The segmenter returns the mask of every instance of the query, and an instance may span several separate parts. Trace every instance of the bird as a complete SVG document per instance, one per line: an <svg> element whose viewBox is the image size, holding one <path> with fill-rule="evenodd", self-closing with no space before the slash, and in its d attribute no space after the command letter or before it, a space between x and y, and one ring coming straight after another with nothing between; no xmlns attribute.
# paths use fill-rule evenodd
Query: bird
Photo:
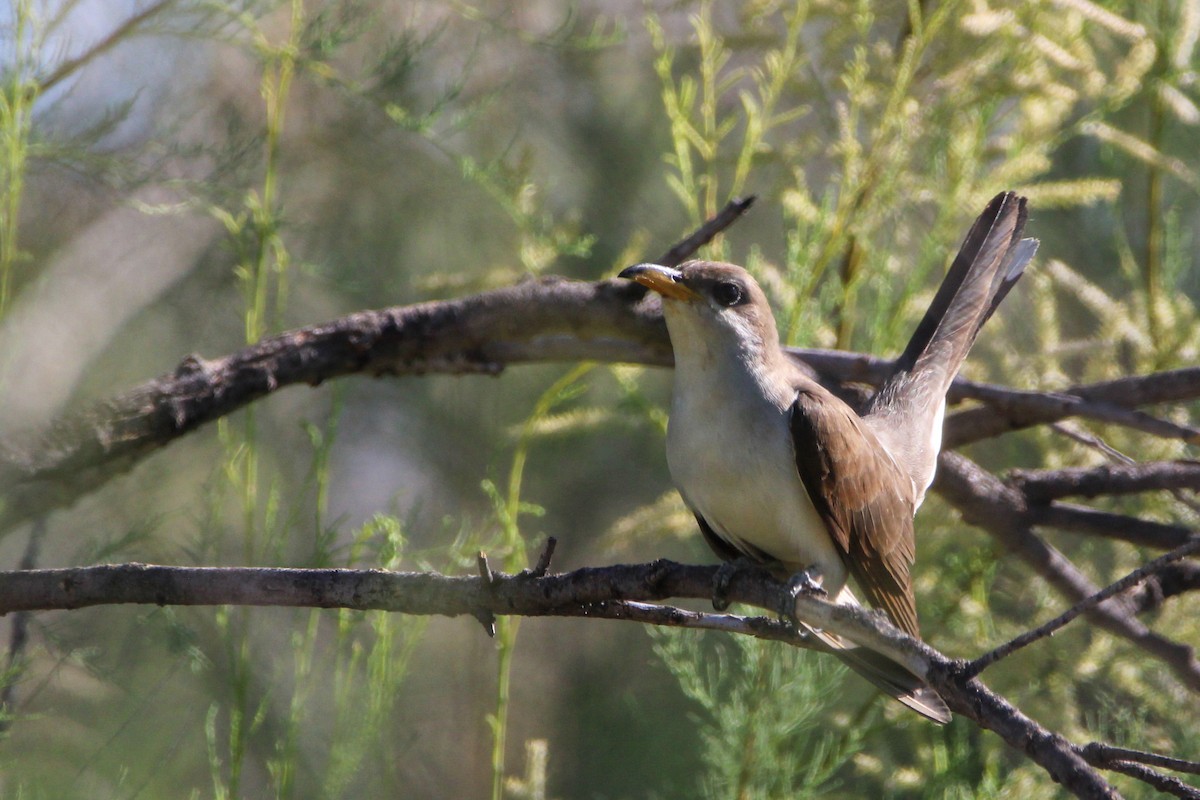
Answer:
<svg viewBox="0 0 1200 800"><path fill-rule="evenodd" d="M980 329L1021 276L1037 249L1038 241L1021 237L1028 217L1026 198L1005 191L994 198L972 225L934 298L890 374L860 413L823 386L781 345L772 310L760 286L744 268L730 264L694 259L675 268L643 262L618 274L659 294L675 361L666 450L671 478L712 550L726 563L754 562L782 579L798 575L817 580L834 603L859 605L851 580L872 607L882 610L896 627L915 638L920 636L910 571L915 557L914 516L932 482L940 447L947 392ZM914 711L941 725L951 720L950 711L940 696L921 679L888 657L811 626L804 626L849 666Z"/></svg>

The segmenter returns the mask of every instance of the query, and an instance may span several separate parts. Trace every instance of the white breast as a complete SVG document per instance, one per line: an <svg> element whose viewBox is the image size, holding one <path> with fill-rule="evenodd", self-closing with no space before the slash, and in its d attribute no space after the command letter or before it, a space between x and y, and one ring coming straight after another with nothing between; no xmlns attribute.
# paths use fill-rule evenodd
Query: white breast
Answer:
<svg viewBox="0 0 1200 800"><path fill-rule="evenodd" d="M789 407L779 408L786 398L769 399L770 389L762 386L759 377L744 370L677 370L667 441L667 458L672 477L688 503L711 525L716 533L750 556L757 549L796 571L815 565L823 572L826 590L836 596L847 580L845 567L797 474L789 425Z"/></svg>

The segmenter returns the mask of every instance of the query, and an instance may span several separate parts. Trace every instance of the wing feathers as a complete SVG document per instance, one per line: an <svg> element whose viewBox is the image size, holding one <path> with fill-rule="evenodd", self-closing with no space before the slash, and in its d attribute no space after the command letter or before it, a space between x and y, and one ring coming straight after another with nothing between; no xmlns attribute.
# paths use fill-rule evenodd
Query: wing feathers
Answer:
<svg viewBox="0 0 1200 800"><path fill-rule="evenodd" d="M818 387L801 389L791 410L791 426L797 469L802 483L848 567L871 604L886 611L896 625L911 635L919 636L914 597L911 589L910 568L914 558L913 515L910 481L853 411Z"/></svg>

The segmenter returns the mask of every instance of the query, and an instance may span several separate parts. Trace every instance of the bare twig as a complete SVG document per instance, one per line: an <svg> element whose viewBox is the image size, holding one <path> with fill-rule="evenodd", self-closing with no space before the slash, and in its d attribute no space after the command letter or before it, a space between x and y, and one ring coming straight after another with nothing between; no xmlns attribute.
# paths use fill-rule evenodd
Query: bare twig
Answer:
<svg viewBox="0 0 1200 800"><path fill-rule="evenodd" d="M13 615L8 651L4 670L1 676L5 683L0 689L0 734L6 732L13 722L17 687L21 670L21 664L29 637L30 612L24 611ZM19 570L31 570L36 567L45 531L45 518L39 518L31 528L25 549L19 563Z"/></svg>
<svg viewBox="0 0 1200 800"><path fill-rule="evenodd" d="M739 219L752 205L756 198L751 195L744 198L733 198L712 218L704 223L687 237L670 248L654 262L662 266L675 267L682 263Z"/></svg>
<svg viewBox="0 0 1200 800"><path fill-rule="evenodd" d="M1144 580L1163 566L1182 559L1200 550L1200 536L1196 536L1186 544L1148 563L1085 599L1054 619L1013 639L970 662L965 668L966 674L976 675L995 662L1036 641L1051 635L1085 612L1095 607L1107 599L1126 591Z"/></svg>
<svg viewBox="0 0 1200 800"><path fill-rule="evenodd" d="M1049 424L1051 430L1100 453L1113 463L1135 463L1135 460L1117 449L1095 433L1084 429L1067 421L1061 421Z"/></svg>
<svg viewBox="0 0 1200 800"><path fill-rule="evenodd" d="M547 538L545 545L535 565L527 574L537 577L544 577L548 572L557 544L557 539L551 536Z"/></svg>
<svg viewBox="0 0 1200 800"><path fill-rule="evenodd" d="M1133 777L1164 793L1189 800L1200 800L1200 790L1185 783L1176 778L1162 774L1141 764L1127 761L1115 760L1102 765L1107 769Z"/></svg>
<svg viewBox="0 0 1200 800"><path fill-rule="evenodd" d="M55 70L39 81L39 92L44 93L83 67L131 36L137 33L152 19L176 4L176 0L158 0L160 1L131 16L112 31L103 39L92 46L82 54L59 64Z"/></svg>
<svg viewBox="0 0 1200 800"><path fill-rule="evenodd" d="M1174 771L1200 775L1200 762L1190 761L1148 752L1118 747L1099 742L1094 742L1080 748L1081 755L1094 765L1103 767L1114 761L1124 761L1141 763Z"/></svg>
<svg viewBox="0 0 1200 800"><path fill-rule="evenodd" d="M485 591L490 593L494 589L496 582L485 553L481 550L477 555L477 567ZM473 611L474 615L490 638L494 638L496 634L496 619L494 614L488 606L480 606Z"/></svg>

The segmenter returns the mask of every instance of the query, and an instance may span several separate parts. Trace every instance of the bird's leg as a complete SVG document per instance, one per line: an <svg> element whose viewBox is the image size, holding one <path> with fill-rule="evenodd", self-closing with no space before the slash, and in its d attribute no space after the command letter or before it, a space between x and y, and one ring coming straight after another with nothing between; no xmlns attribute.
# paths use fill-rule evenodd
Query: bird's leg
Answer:
<svg viewBox="0 0 1200 800"><path fill-rule="evenodd" d="M792 575L787 584L783 599L784 607L781 611L783 617L795 623L795 600L799 595L804 594L819 596L826 596L827 594L823 587L823 574L818 565L810 565L809 567Z"/></svg>
<svg viewBox="0 0 1200 800"><path fill-rule="evenodd" d="M712 604L714 609L719 612L725 611L731 603L727 596L733 579L738 572L747 569L761 567L758 563L744 556L740 556L731 560L722 561L713 579L712 596Z"/></svg>

